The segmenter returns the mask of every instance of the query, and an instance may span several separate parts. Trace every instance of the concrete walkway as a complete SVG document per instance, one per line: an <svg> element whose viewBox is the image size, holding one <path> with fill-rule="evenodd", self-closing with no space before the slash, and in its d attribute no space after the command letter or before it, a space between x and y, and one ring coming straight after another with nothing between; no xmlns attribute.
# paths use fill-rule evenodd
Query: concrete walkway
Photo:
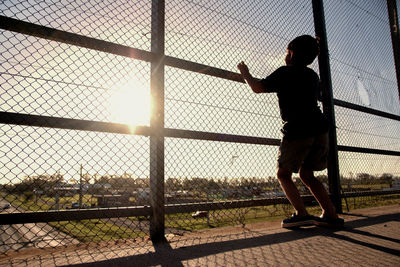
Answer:
<svg viewBox="0 0 400 267"><path fill-rule="evenodd" d="M248 267L257 266L400 266L400 205L357 210L344 215L345 221L345 229L336 230L314 227L304 228L300 230L292 231L280 228L280 222L250 224L243 227L230 227L201 231L180 236L167 236L168 242L162 244L154 245L148 240L90 244L50 249L25 250L18 253L11 253L0 256L0 266L127 266L244 266Z"/></svg>

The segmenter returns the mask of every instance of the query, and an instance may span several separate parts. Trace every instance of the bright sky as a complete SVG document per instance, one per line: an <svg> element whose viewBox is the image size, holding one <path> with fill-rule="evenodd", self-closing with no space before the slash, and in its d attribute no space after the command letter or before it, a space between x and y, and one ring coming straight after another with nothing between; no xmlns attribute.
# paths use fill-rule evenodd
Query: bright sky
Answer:
<svg viewBox="0 0 400 267"><path fill-rule="evenodd" d="M127 123L133 125L149 125L150 96L149 91L150 64L139 61L13 33L1 31L0 40L0 100L0 110L40 115ZM287 43L298 34L314 34L311 1L259 1L175 0L166 2L166 54L172 56L236 72L236 64L243 59L249 66L254 76L263 77L282 65ZM325 1L327 26L334 94L336 98L396 114L400 112L386 7L384 3L349 0L337 1ZM59 170L67 179L78 176L80 163L89 174L114 174L131 173L135 177L149 177L149 140L143 137L1 125L0 182L29 175L52 174ZM280 138L280 119L275 95L254 95L246 85L177 69L165 67L165 127L173 128L275 138ZM150 1L51 1L20 1L6 0L1 2L1 14L15 18L145 50L150 50ZM275 176L277 147L273 147L166 138L166 177L262 177ZM392 120L336 108L339 144L400 151L400 124ZM342 173L368 172L374 174L385 172L398 173L400 161L397 157L363 155L358 164L353 164L358 155L340 154ZM311 67L318 72L318 66L315 62Z"/></svg>

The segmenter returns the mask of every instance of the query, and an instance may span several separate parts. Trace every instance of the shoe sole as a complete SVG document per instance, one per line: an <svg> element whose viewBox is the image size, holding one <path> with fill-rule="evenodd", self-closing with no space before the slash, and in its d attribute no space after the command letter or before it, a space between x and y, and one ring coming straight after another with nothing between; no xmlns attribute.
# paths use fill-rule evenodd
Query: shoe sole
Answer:
<svg viewBox="0 0 400 267"><path fill-rule="evenodd" d="M331 223L321 222L315 221L315 225L318 226L322 227L335 228L343 228L344 226L344 224L337 224Z"/></svg>
<svg viewBox="0 0 400 267"><path fill-rule="evenodd" d="M315 225L315 221L313 220L308 220L306 221L302 221L290 223L281 223L281 227L284 228L297 228L303 226L310 226Z"/></svg>

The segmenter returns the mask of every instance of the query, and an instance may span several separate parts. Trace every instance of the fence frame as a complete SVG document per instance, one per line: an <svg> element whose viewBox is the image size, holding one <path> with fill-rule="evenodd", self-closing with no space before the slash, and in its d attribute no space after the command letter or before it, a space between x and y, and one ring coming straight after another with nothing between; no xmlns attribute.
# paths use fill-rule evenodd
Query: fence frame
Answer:
<svg viewBox="0 0 400 267"><path fill-rule="evenodd" d="M164 61L165 53L165 0L152 0L151 15L151 52L156 55L155 60L151 62L151 73L150 81L152 105L150 119L150 128L154 129L154 134L150 136L150 204L152 211L150 219L150 235L153 240L161 240L165 234L165 210L164 187L164 156L165 158L164 138L162 134L164 127L164 93L165 89L164 78L165 65Z"/></svg>
<svg viewBox="0 0 400 267"><path fill-rule="evenodd" d="M398 10L396 4L396 0L387 0L388 14L390 26L391 35L394 57L395 65L397 80L397 84L399 92L399 102L400 100L400 32L398 18Z"/></svg>
<svg viewBox="0 0 400 267"><path fill-rule="evenodd" d="M150 216L150 235L153 240L160 240L165 234L165 214L194 211L199 209L204 210L213 210L242 207L248 207L288 203L285 198L242 200L226 202L213 202L166 205L164 198L164 142L166 137L226 142L279 146L281 140L268 138L165 128L164 123L164 70L165 66L173 67L233 81L245 83L239 74L221 69L165 55L164 47L165 13L165 0L152 0L151 37L151 52L51 28L6 17L0 15L0 28L6 30L72 45L145 61L151 63L151 76L150 80L152 100L155 105L151 115L150 126L140 126L132 130L127 125L115 123L73 119L6 112L0 112L0 123L7 124L53 128L137 135L150 137L150 162L151 206L61 211L31 212L8 214L0 214L0 225L26 223L30 223L88 219L139 216ZM322 47L319 62L321 81L325 88L323 104L324 111L331 120L330 147L331 149L328 171L330 194L338 211L342 211L341 198L354 195L340 193L340 187L338 157L338 151L345 151L374 154L400 156L400 151L394 151L337 145L337 139L335 125L335 106L341 107L400 121L400 116L339 100L333 98L328 47L324 17L323 0L312 0L316 36L320 37ZM400 78L399 37L396 5L395 0L387 0L397 79L400 94ZM400 194L400 190L393 190L384 192L366 192L362 195ZM311 196L304 196L304 201L309 201Z"/></svg>
<svg viewBox="0 0 400 267"><path fill-rule="evenodd" d="M328 44L325 21L324 9L322 0L313 0L312 2L314 18L314 24L316 36L319 38L320 46L320 52L318 59L323 98L323 112L327 117L330 123L329 138L328 170L329 189L333 203L338 213L342 212L342 208L340 194L340 178L339 169L338 150L337 143L336 124L334 107L330 65Z"/></svg>

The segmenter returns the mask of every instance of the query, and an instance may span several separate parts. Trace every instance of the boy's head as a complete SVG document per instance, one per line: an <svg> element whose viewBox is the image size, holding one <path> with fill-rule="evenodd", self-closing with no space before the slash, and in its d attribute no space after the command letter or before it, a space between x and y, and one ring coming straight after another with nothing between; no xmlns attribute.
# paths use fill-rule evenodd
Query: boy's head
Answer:
<svg viewBox="0 0 400 267"><path fill-rule="evenodd" d="M287 49L288 53L285 59L287 65L308 65L312 63L319 53L319 45L317 39L309 35L303 35L298 37L297 37L289 43Z"/></svg>

